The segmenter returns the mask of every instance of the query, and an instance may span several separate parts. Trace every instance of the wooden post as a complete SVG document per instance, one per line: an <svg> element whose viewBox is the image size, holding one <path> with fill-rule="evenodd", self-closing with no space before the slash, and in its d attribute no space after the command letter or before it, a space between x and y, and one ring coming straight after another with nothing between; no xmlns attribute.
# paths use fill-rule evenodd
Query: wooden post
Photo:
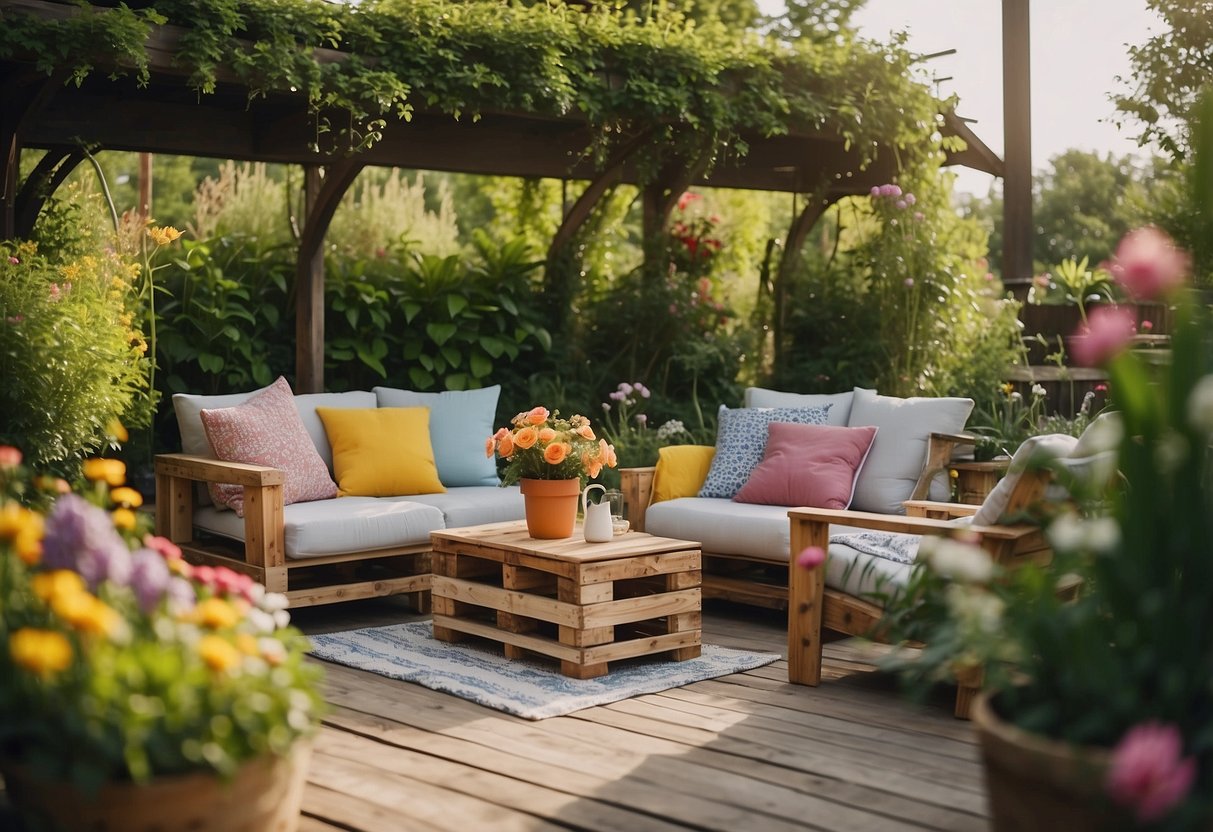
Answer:
<svg viewBox="0 0 1213 832"><path fill-rule="evenodd" d="M296 272L297 310L296 381L294 389L296 393L315 393L324 391L324 276L323 243L331 219L342 197L365 163L355 159L344 159L327 166L324 171L317 165L305 165L305 222L300 238Z"/></svg>
<svg viewBox="0 0 1213 832"><path fill-rule="evenodd" d="M323 392L324 309L323 232L317 240L314 233L309 237L308 231L313 228L313 217L321 185L321 171L318 165L307 165L304 169L304 232L301 238L296 270L297 294L296 323L296 377L295 392L300 393Z"/></svg>
<svg viewBox="0 0 1213 832"><path fill-rule="evenodd" d="M1002 272L1003 283L1009 287L1030 283L1033 269L1033 233L1030 86L1030 45L1029 0L1002 0L1005 165Z"/></svg>
<svg viewBox="0 0 1213 832"><path fill-rule="evenodd" d="M153 171L153 153L141 152L139 156L139 179L138 210L145 224L151 217L152 205Z"/></svg>

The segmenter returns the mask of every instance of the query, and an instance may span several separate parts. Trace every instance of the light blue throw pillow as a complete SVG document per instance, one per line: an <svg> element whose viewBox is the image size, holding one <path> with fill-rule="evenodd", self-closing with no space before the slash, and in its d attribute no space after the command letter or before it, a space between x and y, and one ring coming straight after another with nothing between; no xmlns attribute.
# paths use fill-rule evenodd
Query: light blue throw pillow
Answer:
<svg viewBox="0 0 1213 832"><path fill-rule="evenodd" d="M768 437L768 427L772 422L826 425L831 404L821 406L798 408L783 407L758 409L754 408L730 409L723 406L719 409L716 449L708 474L698 496L731 499L747 481L752 471L763 459Z"/></svg>
<svg viewBox="0 0 1213 832"><path fill-rule="evenodd" d="M424 406L430 409L430 437L439 478L445 487L499 485L495 460L484 455L485 440L493 434L500 384L485 388L463 391L421 392L382 387L373 388L379 407L411 407Z"/></svg>

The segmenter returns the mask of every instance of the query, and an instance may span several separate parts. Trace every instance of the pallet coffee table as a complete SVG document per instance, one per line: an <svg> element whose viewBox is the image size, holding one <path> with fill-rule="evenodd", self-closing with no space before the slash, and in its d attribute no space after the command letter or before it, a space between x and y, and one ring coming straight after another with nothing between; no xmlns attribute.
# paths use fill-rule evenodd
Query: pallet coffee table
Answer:
<svg viewBox="0 0 1213 832"><path fill-rule="evenodd" d="M604 543L585 543L579 526L571 538L559 540L532 540L521 521L432 532L432 567L433 631L436 639L452 642L472 635L503 643L506 657L517 659L531 652L560 660L562 674L583 680L607 674L610 661L662 653L680 662L701 655L701 553L697 543L631 532Z"/></svg>

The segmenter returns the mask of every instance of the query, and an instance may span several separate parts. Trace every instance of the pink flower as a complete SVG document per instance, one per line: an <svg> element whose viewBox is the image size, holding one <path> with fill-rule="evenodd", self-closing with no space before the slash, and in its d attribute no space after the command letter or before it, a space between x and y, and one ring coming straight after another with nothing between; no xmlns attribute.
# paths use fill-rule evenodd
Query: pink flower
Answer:
<svg viewBox="0 0 1213 832"><path fill-rule="evenodd" d="M906 287L914 287L914 278L906 278L903 282Z"/></svg>
<svg viewBox="0 0 1213 832"><path fill-rule="evenodd" d="M8 256L8 262L12 265L16 265L20 263L19 259L13 256Z"/></svg>
<svg viewBox="0 0 1213 832"><path fill-rule="evenodd" d="M15 468L21 464L23 456L20 450L14 446L6 445L0 445L0 468Z"/></svg>
<svg viewBox="0 0 1213 832"><path fill-rule="evenodd" d="M1148 300L1169 292L1182 284L1189 265L1189 256L1175 245L1170 237L1156 227L1147 226L1128 233L1121 241L1110 269L1115 279L1134 299Z"/></svg>
<svg viewBox="0 0 1213 832"><path fill-rule="evenodd" d="M1108 388L1106 383L1100 383L1094 386L1094 391L1098 393L1107 393Z"/></svg>
<svg viewBox="0 0 1213 832"><path fill-rule="evenodd" d="M677 206L679 210L684 210L694 201L701 199L701 196L692 192L688 191L682 194L678 199Z"/></svg>
<svg viewBox="0 0 1213 832"><path fill-rule="evenodd" d="M1146 332L1151 332L1154 326L1151 320L1143 320L1140 325L1141 329Z"/></svg>
<svg viewBox="0 0 1213 832"><path fill-rule="evenodd" d="M1182 739L1176 725L1147 722L1133 727L1121 739L1114 751L1105 787L1114 801L1135 811L1138 821L1148 824L1163 817L1187 795L1196 775L1195 759L1190 757L1181 758Z"/></svg>
<svg viewBox="0 0 1213 832"><path fill-rule="evenodd" d="M880 187L882 196L897 197L902 195L902 191L900 187L895 184L885 184Z"/></svg>
<svg viewBox="0 0 1213 832"><path fill-rule="evenodd" d="M876 198L882 195L881 187L876 185L871 187L869 192L871 197Z"/></svg>
<svg viewBox="0 0 1213 832"><path fill-rule="evenodd" d="M905 210L908 206L907 200L900 199L895 202L895 206L900 210Z"/></svg>
<svg viewBox="0 0 1213 832"><path fill-rule="evenodd" d="M809 546L802 550L796 558L796 563L799 567L811 570L819 567L826 562L826 552L822 547L816 546Z"/></svg>
<svg viewBox="0 0 1213 832"><path fill-rule="evenodd" d="M1101 307L1092 311L1086 324L1080 326L1074 337L1070 339L1070 349L1077 363L1084 366L1094 366L1104 363L1122 350L1134 336L1136 327L1134 313L1127 309L1117 306Z"/></svg>

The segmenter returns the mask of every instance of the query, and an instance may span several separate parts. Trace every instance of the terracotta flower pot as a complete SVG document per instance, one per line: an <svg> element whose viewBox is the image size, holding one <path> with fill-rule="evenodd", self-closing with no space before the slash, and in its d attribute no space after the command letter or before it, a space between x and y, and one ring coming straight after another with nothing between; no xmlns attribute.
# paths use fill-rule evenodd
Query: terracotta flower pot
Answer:
<svg viewBox="0 0 1213 832"><path fill-rule="evenodd" d="M521 479L520 490L524 496L526 521L529 535L537 539L561 539L571 537L575 526L580 490L580 479L556 480Z"/></svg>
<svg viewBox="0 0 1213 832"><path fill-rule="evenodd" d="M142 786L129 782L104 784L95 795L84 794L68 783L41 781L22 766L2 765L6 791L17 810L37 828L51 828L74 832L154 832L158 830L187 829L197 832L294 832L298 827L303 792L312 749L311 741L299 741L286 757L266 755L246 762L229 782L212 772L203 771L160 777Z"/></svg>
<svg viewBox="0 0 1213 832"><path fill-rule="evenodd" d="M1076 832L1117 828L1117 816L1103 790L1111 759L1111 750L1100 747L1078 746L1027 732L1004 720L997 714L989 696L984 693L978 696L972 709L972 719L978 730L984 763L994 832Z"/></svg>

